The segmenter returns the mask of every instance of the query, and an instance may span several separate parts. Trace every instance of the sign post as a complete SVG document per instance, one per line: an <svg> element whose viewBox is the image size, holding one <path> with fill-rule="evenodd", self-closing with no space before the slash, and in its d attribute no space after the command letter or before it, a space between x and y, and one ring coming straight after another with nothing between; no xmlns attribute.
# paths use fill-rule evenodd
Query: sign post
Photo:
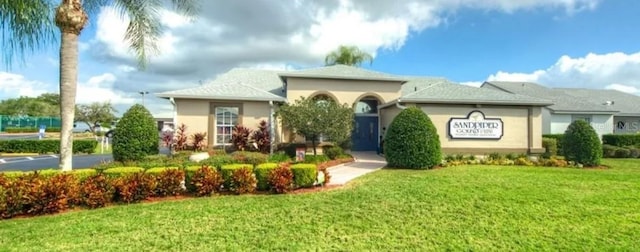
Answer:
<svg viewBox="0 0 640 252"><path fill-rule="evenodd" d="M40 125L39 130L38 136L39 140L43 139L45 135L46 125Z"/></svg>

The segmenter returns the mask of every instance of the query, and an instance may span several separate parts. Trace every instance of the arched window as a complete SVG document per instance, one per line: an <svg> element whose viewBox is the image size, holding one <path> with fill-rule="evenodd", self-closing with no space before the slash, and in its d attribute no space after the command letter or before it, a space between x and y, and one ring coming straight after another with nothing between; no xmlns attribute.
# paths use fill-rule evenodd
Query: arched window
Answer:
<svg viewBox="0 0 640 252"><path fill-rule="evenodd" d="M378 101L376 98L372 97L364 97L364 98L357 102L355 106L354 107L354 113L357 114L377 114L377 111Z"/></svg>

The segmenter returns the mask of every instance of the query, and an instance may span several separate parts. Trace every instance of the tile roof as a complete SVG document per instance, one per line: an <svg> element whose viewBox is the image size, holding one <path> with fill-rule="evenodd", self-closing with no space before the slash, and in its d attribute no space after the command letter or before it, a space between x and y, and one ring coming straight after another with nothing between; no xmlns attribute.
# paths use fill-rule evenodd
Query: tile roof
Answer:
<svg viewBox="0 0 640 252"><path fill-rule="evenodd" d="M590 101L599 104L603 104L615 110L620 111L615 115L626 116L640 116L640 96L635 95L615 90L592 89L578 88L554 88L554 90L559 90L564 92L568 95L576 97L586 101Z"/></svg>
<svg viewBox="0 0 640 252"><path fill-rule="evenodd" d="M331 65L333 66L328 66L295 71L283 72L279 74L282 78L291 77L317 78L330 79L341 79L364 80L377 80L386 81L403 82L407 80L402 77L394 75L373 71L357 67L344 65Z"/></svg>
<svg viewBox="0 0 640 252"><path fill-rule="evenodd" d="M538 98L517 94L513 94L495 90L480 88L453 83L445 79L437 78L413 78L403 85L401 101L410 102L450 103L469 104L503 104L526 105L550 105L552 101L542 98Z"/></svg>
<svg viewBox="0 0 640 252"><path fill-rule="evenodd" d="M594 113L613 114L617 112L617 110L611 107L585 100L581 98L571 96L563 91L545 87L536 83L528 82L516 82L494 81L489 81L482 84L482 89L488 88L487 84L506 92L551 100L553 105L548 106L549 109L557 113Z"/></svg>

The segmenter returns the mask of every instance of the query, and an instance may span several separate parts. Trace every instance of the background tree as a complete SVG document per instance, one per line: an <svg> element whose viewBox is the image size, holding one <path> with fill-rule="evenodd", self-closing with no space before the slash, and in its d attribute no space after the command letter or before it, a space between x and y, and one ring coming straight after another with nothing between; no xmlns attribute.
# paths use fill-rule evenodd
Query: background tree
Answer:
<svg viewBox="0 0 640 252"><path fill-rule="evenodd" d="M277 114L282 120L284 126L295 131L298 134L303 136L312 142L314 156L316 153L316 148L318 144L318 138L322 135L327 137L333 142L339 144L346 139L349 139L353 125L354 114L350 106L346 104L340 105L331 99L317 98L308 98L302 97L291 104L285 104L279 107Z"/></svg>
<svg viewBox="0 0 640 252"><path fill-rule="evenodd" d="M21 116L36 116L59 117L59 103L53 99L59 99L58 94L46 93L36 97L29 97L23 96L16 98L7 99L0 102L0 115Z"/></svg>
<svg viewBox="0 0 640 252"><path fill-rule="evenodd" d="M110 123L116 119L114 113L117 112L110 102L102 102L104 103L97 102L93 102L95 103L87 104L77 105L75 112L76 113L75 118L77 122L82 122L87 124L92 132L95 132L94 126L98 123L104 124L105 123Z"/></svg>
<svg viewBox="0 0 640 252"><path fill-rule="evenodd" d="M4 60L9 66L16 54L23 59L25 53L41 49L53 43L56 37L53 24L58 27L60 34L60 106L61 123L60 158L59 167L63 170L72 170L72 157L73 129L78 70L78 38L88 21L88 14L93 15L103 6L113 6L130 19L126 32L125 38L135 53L141 68L145 68L148 54L157 52L156 42L162 31L160 20L159 10L165 7L166 1L148 0L139 0L135 1L127 0L34 0L30 1L0 0L0 18L2 33L2 44ZM171 0L170 2L179 13L190 16L196 11L195 0Z"/></svg>
<svg viewBox="0 0 640 252"><path fill-rule="evenodd" d="M339 64L347 65L352 66L360 66L363 62L367 61L371 64L374 58L369 54L361 50L355 46L347 46L341 45L336 50L331 52L327 55L325 59L325 63L327 66Z"/></svg>

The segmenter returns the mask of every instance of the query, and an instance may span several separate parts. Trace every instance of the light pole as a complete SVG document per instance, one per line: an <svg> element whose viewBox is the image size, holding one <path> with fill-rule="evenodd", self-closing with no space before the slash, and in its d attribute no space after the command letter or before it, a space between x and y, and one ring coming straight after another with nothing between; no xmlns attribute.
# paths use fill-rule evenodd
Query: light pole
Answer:
<svg viewBox="0 0 640 252"><path fill-rule="evenodd" d="M149 93L148 91L141 91L137 92L141 95L142 95L142 103L143 107L145 105L145 101L144 98L146 94L150 94Z"/></svg>

